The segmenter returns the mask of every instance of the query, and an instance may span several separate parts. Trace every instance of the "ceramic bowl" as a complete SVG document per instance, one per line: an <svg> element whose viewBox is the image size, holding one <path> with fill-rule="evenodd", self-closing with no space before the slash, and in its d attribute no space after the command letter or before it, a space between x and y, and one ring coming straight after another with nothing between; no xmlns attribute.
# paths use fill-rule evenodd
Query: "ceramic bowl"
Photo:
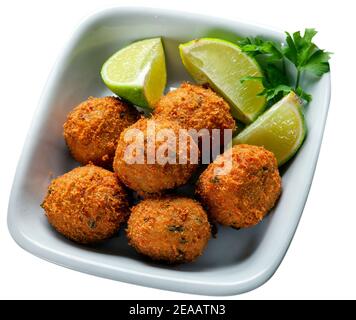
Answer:
<svg viewBox="0 0 356 320"><path fill-rule="evenodd" d="M8 224L11 235L21 247L39 257L57 264L86 273L112 279L161 289L207 295L234 295L254 289L268 280L274 273L283 259L295 232L307 198L316 166L328 110L330 95L330 74L325 74L319 82L305 81L306 88L313 96L313 100L306 108L306 119L309 130L306 141L296 156L282 169L283 193L275 209L256 227L237 231L230 228L219 227L218 239L211 239L205 252L196 262L177 266L169 266L155 263L139 255L127 244L123 229L118 236L103 244L92 246L82 246L67 240L51 228L40 206L51 178L62 174L77 166L69 154L62 136L62 126L69 111L80 102L90 96L102 96L111 94L103 84L100 77L100 70L103 63L112 53L134 41L145 38L161 36L164 43L168 73L167 88L177 86L179 82L191 79L185 70L179 57L178 44L195 38L204 37L217 37L235 42L238 36L261 36L270 39L283 41L283 33L260 26L224 19L172 11L142 8L122 8L118 7L98 12L84 21L76 31L66 46L49 78L25 144L14 181L8 211Z"/></svg>

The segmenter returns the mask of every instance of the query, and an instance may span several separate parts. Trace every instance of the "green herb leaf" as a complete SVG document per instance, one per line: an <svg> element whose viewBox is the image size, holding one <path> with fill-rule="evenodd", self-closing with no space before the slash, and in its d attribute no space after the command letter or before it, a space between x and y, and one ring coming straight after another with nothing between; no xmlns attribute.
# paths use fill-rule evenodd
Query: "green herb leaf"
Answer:
<svg viewBox="0 0 356 320"><path fill-rule="evenodd" d="M92 219L89 219L87 223L89 228L91 229L95 229L96 227L96 221Z"/></svg>
<svg viewBox="0 0 356 320"><path fill-rule="evenodd" d="M306 29L302 38L299 31L294 33L292 37L288 32L286 32L287 38L286 37L287 46L283 50L284 55L294 64L298 71L302 70L311 72L313 74L318 77L322 76L325 73L329 72L330 68L328 62L330 58L330 53L320 49L312 42L313 38L317 34L316 30L312 29Z"/></svg>
<svg viewBox="0 0 356 320"><path fill-rule="evenodd" d="M188 241L186 238L182 237L181 237L179 241L181 244L185 244L189 242Z"/></svg>
<svg viewBox="0 0 356 320"><path fill-rule="evenodd" d="M210 179L210 182L214 184L219 183L219 181L220 181L218 176L214 176L214 177Z"/></svg>
<svg viewBox="0 0 356 320"><path fill-rule="evenodd" d="M304 100L308 102L310 102L312 99L312 95L307 93L299 86L298 87L296 90L294 90L297 95Z"/></svg>
<svg viewBox="0 0 356 320"><path fill-rule="evenodd" d="M267 100L271 100L275 98L281 94L282 96L282 97L293 91L293 88L287 85L279 85L270 89L265 90L264 96L265 95L267 99Z"/></svg>
<svg viewBox="0 0 356 320"><path fill-rule="evenodd" d="M265 41L262 39L258 37L254 38L246 38L239 41L238 44L243 52L247 53L248 54L253 57L261 54L266 55L267 60L273 61L276 60L282 59L283 55L281 50L280 45L271 41Z"/></svg>
<svg viewBox="0 0 356 320"><path fill-rule="evenodd" d="M293 90L299 97L308 102L312 101L312 96L303 90L299 84L301 76L303 72L309 72L315 76L320 77L325 73L329 72L330 68L329 63L330 53L318 48L314 42L313 44L313 39L318 32L314 29L305 29L303 37L299 31L292 34L286 32L286 43L283 48L280 43L270 41L266 41L259 37L253 38L245 38L239 41L238 44L242 51L255 58L261 67L263 73L263 77L255 77L247 76L240 79L242 83L246 81L257 80L261 81L265 89L259 95L265 96L267 101L267 107L271 106ZM288 76L285 67L286 60L292 62L296 69L297 74L297 78L294 84Z"/></svg>
<svg viewBox="0 0 356 320"><path fill-rule="evenodd" d="M184 260L185 258L185 251L181 249L178 248L177 252L178 251L177 261L178 260Z"/></svg>
<svg viewBox="0 0 356 320"><path fill-rule="evenodd" d="M284 56L288 58L294 65L297 65L298 63L298 52L292 37L287 31L286 33L287 37L286 38L287 47L283 50L284 54Z"/></svg>
<svg viewBox="0 0 356 320"><path fill-rule="evenodd" d="M263 71L265 76L265 80L263 82L264 86L268 88L274 87L278 86L282 84L286 85L290 84L286 74L284 64L270 63L269 63L264 66L264 70Z"/></svg>
<svg viewBox="0 0 356 320"><path fill-rule="evenodd" d="M173 226L168 226L168 230L171 232L182 232L184 231L184 227L180 225L179 226L171 225Z"/></svg>
<svg viewBox="0 0 356 320"><path fill-rule="evenodd" d="M309 71L310 72L319 77L320 77L325 73L329 72L330 71L330 67L328 62L330 58L330 53L323 50L318 49L318 50L314 52L308 60L301 68L303 70Z"/></svg>

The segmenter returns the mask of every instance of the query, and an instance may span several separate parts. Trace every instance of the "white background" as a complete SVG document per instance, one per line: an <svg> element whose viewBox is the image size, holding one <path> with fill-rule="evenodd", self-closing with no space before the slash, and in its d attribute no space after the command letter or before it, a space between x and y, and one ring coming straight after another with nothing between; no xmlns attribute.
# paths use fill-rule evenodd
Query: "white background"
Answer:
<svg viewBox="0 0 356 320"><path fill-rule="evenodd" d="M356 192L355 183L356 179L355 136L356 125L355 72L356 47L355 33L356 29L354 0L330 1L299 0L295 1L278 0L258 1L186 1L182 0L174 1L115 1L95 0L48 1L44 0L20 1L0 1L0 93L0 146L0 298L29 298L36 299L51 298L87 299L189 299L206 298L197 296L151 289L94 277L69 270L38 259L17 246L8 233L6 219L8 198L16 166L30 122L48 75L59 53L77 25L83 18L101 8L116 5L144 5L177 9L260 23L284 30L294 31L314 26L319 32L316 41L319 46L335 53L331 61L332 73L332 100L321 152L311 191L297 233L283 262L273 278L263 286L246 294L228 298L233 299L315 298L356 298Z"/></svg>

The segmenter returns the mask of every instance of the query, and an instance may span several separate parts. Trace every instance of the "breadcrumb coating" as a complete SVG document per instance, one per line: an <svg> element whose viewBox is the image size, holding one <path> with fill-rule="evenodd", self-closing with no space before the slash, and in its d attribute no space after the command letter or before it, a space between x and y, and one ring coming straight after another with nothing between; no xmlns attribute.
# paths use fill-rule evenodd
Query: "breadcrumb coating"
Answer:
<svg viewBox="0 0 356 320"><path fill-rule="evenodd" d="M206 213L200 204L196 201L188 198L180 197L163 197L165 198L147 199L141 202L132 209L130 217L128 221L127 234L130 245L135 248L138 252L147 256L155 260L165 261L171 263L180 263L193 261L201 255L209 240L211 235L211 230Z"/></svg>
<svg viewBox="0 0 356 320"><path fill-rule="evenodd" d="M187 83L182 83L180 87L170 92L159 100L155 107L154 112L155 117L160 118L164 118L177 121L184 129L195 129L198 131L202 129L207 129L210 131L213 129L230 129L235 130L236 126L235 122L230 112L230 107L226 101L209 88L204 88L204 87Z"/></svg>
<svg viewBox="0 0 356 320"><path fill-rule="evenodd" d="M64 137L72 155L79 162L84 165L90 163L107 168L111 170L118 139L122 131L139 119L139 112L133 107L115 97L92 98L92 97L80 104L70 112L64 125Z"/></svg>
<svg viewBox="0 0 356 320"><path fill-rule="evenodd" d="M79 167L53 180L50 185L46 196L42 205L49 222L56 230L66 237L79 243L94 243L112 237L118 230L121 223L125 221L128 213L128 204L126 192L114 173L104 169L92 165L88 165L83 167Z"/></svg>
<svg viewBox="0 0 356 320"><path fill-rule="evenodd" d="M191 154L190 150L195 150L196 154L199 155L198 147L195 142L187 137L187 141L186 164L180 164L179 159L183 152L179 147L179 135L181 127L175 122L164 119L154 120L143 118L128 128L121 134L118 144L114 161L114 170L122 182L128 187L136 191L144 197L150 194L158 194L166 190L180 186L188 182L189 179L197 167L198 160L195 163L191 160ZM171 129L174 134L177 138L176 143L167 149L176 151L175 156L176 163L171 163L159 164L160 158L157 153L161 146L164 146L165 142L155 139L154 149L148 149L148 141L157 135L158 132L162 132L167 129ZM129 141L125 141L125 135L130 130L140 130L144 135L144 148L132 153L127 153L128 147L133 142ZM140 152L144 159L144 163L132 163ZM149 154L154 156L154 163L150 164L147 158ZM152 131L146 129L154 122L155 129ZM184 155L180 158L184 159Z"/></svg>
<svg viewBox="0 0 356 320"><path fill-rule="evenodd" d="M231 226L237 228L250 227L260 222L268 212L272 209L279 197L281 192L281 178L278 169L277 160L273 154L262 147L247 145L235 145L232 149L227 151L222 155L206 169L200 177L197 184L197 192L208 209L210 217L215 221L224 225ZM228 158L228 152L231 152L232 160L232 168L229 174L223 175L215 175L214 170L222 166L223 161Z"/></svg>

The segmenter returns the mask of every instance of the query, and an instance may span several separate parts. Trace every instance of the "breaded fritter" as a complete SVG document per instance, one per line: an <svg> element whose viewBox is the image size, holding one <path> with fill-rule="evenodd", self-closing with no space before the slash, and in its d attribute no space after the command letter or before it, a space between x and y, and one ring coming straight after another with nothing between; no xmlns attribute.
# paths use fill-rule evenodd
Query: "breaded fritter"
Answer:
<svg viewBox="0 0 356 320"><path fill-rule="evenodd" d="M181 127L175 122L163 119L157 120L145 119L143 118L125 130L120 136L114 161L114 170L122 182L127 186L142 195L146 195L160 193L165 190L171 189L187 183L192 174L197 167L199 151L196 143L187 136L186 131L183 132L183 136L179 137ZM175 143L168 145L167 140L160 141L159 137L160 133L165 133L168 129L176 138ZM140 141L140 136L143 142L142 147L130 149L133 144ZM179 140L183 141L186 139L187 143L187 148L183 150L179 145ZM168 163L164 160L171 153L173 162ZM167 151L160 152L163 148L167 147ZM197 155L196 160L192 157L193 153ZM127 139L130 133L133 140ZM141 159L143 163L134 163ZM180 159L184 160L185 164L181 164ZM150 144L154 148L149 147ZM186 158L183 154L186 153Z"/></svg>
<svg viewBox="0 0 356 320"><path fill-rule="evenodd" d="M198 131L202 129L207 129L211 132L212 129L230 129L235 130L235 122L230 112L230 107L226 101L209 88L204 88L204 87L187 83L182 83L180 87L170 92L159 100L155 107L154 112L155 117L160 118L164 118L177 121L184 129L195 129Z"/></svg>
<svg viewBox="0 0 356 320"><path fill-rule="evenodd" d="M210 215L213 220L224 225L231 226L237 228L249 227L259 223L275 204L281 193L281 178L278 169L277 160L273 154L262 147L247 145L236 145L232 148L216 159L216 161L209 165L200 177L197 184L197 192L208 209ZM231 155L231 171L224 175L216 175L216 170L223 167L223 163L229 159L229 155Z"/></svg>
<svg viewBox="0 0 356 320"><path fill-rule="evenodd" d="M147 199L132 208L130 217L128 221L127 234L130 245L134 247L137 251L155 260L159 260L174 263L191 262L201 255L211 235L210 225L206 213L200 204L196 201L188 198L180 197L163 197L165 198Z"/></svg>
<svg viewBox="0 0 356 320"><path fill-rule="evenodd" d="M64 125L64 137L72 155L79 162L84 165L90 163L110 169L112 168L112 164L119 136L122 131L139 119L139 113L134 107L130 106L116 97L105 97L101 98L90 98L80 104L70 112Z"/></svg>
<svg viewBox="0 0 356 320"><path fill-rule="evenodd" d="M126 192L114 173L99 167L92 165L88 165L83 167L79 167L53 180L48 188L48 192L42 205L50 224L59 232L66 237L79 243L94 243L112 237L118 230L121 223L125 221L128 213L128 204Z"/></svg>

